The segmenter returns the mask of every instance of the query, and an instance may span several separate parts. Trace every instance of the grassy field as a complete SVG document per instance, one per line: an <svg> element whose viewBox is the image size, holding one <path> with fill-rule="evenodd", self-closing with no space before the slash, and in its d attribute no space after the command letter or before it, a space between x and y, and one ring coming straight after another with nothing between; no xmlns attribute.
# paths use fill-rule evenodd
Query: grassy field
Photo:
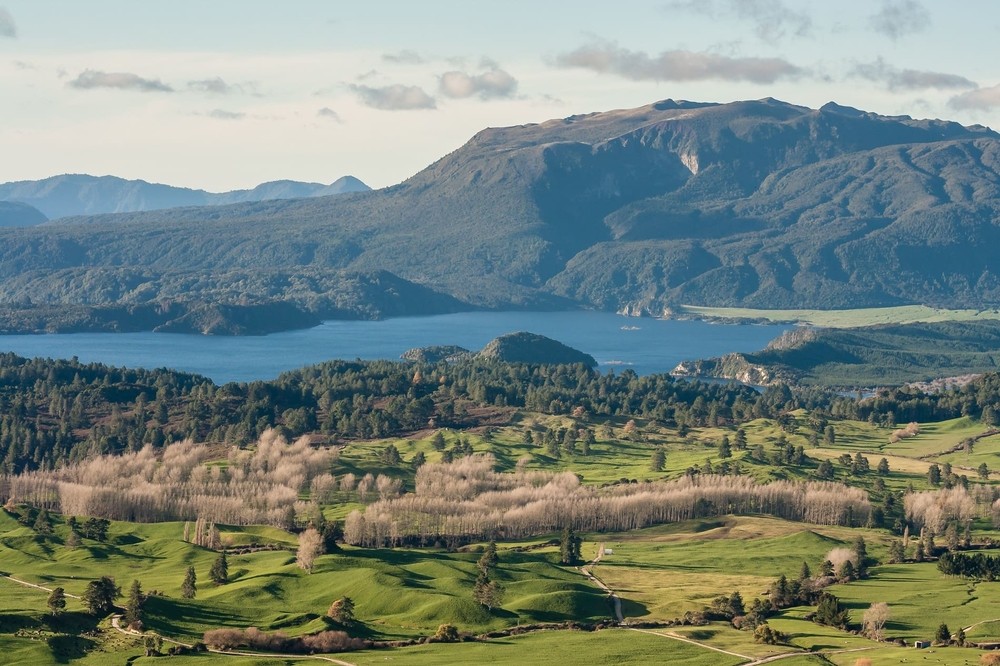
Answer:
<svg viewBox="0 0 1000 666"><path fill-rule="evenodd" d="M747 661L666 637L622 629L614 629L595 632L566 631L533 633L484 643L467 643L455 645L433 644L390 651L378 650L353 653L344 657L351 662L359 665L395 663L409 665L432 664L436 666L487 663L542 665L561 663L623 664L662 663L680 664L686 666L733 666Z"/></svg>
<svg viewBox="0 0 1000 666"><path fill-rule="evenodd" d="M231 546L257 542L276 544L284 549L229 557L230 583L219 587L208 582L208 571L217 553L182 541L183 523L113 523L106 544L86 540L73 550L63 544L69 530L57 516L54 535L45 539L0 511L0 570L32 583L80 594L91 579L110 574L125 589L137 578L146 590L159 592L147 601L147 628L169 637L192 643L210 628L250 626L297 635L331 628L324 616L332 600L348 595L355 601L359 635L388 640L431 635L446 622L471 635L527 623L607 620L612 612L605 593L571 567L560 566L551 535L500 545L499 579L507 590L502 608L489 612L471 600L478 553L426 549L368 549L348 547L319 558L311 576L295 566L296 535L272 527L222 527L222 539ZM819 460L833 460L837 479L872 489L876 473L853 477L838 459L843 454L866 454L873 469L882 455L890 461L890 475L881 478L889 489L929 488L926 471L931 462L946 462L971 470L982 461L1000 469L1000 435L981 439L970 453L953 447L985 430L982 423L966 418L921 426L919 435L890 445L891 430L862 422L835 421L836 442L813 447L808 413L796 411L791 433L766 418L744 424L749 446L724 462L717 447L723 435L735 440L733 428L695 428L682 437L675 429L639 422L643 442L622 439L623 420L587 424L599 435L588 457L579 453L550 458L539 445L523 443L523 431L568 426L566 417L518 414L513 425L488 432L444 432L449 448L462 436L476 452L493 452L501 469L575 470L588 483L681 477L693 465L741 462L744 472L760 480L814 478ZM705 607L717 596L739 590L746 602L762 596L777 576L796 577L804 560L815 572L831 548L848 546L862 534L873 557L884 559L892 536L888 531L807 525L761 516L724 516L615 534L584 534L583 557L594 557L600 543L613 551L594 567L594 573L621 596L627 621L669 621ZM824 656L804 654L781 659L783 664L851 664L862 654L876 664L919 656L922 663L976 663L978 653L954 648L917 652L886 647L806 620L807 608L791 608L773 617L771 625L789 635L788 645L769 646L753 643L752 635L720 622L701 627L673 626L653 631L541 632L483 643L437 644L345 654L348 663L455 664L477 661L533 663L610 661L625 663L736 664L793 651L822 651ZM871 578L831 588L849 607L856 622L871 602L886 601L894 611L888 633L909 640L930 637L942 620L954 629L980 622L969 634L977 640L1000 638L1000 588L941 576L933 563L875 566ZM134 640L84 616L80 602L70 598L67 615L57 623L46 615L46 593L0 578L0 663L74 663L92 665L148 662ZM394 473L412 487L414 474L408 463L420 451L432 462L440 459L428 432L414 438L351 443L334 463L334 474ZM804 449L810 460L799 466L756 460L751 451L760 444L769 458L783 439ZM182 600L179 588L188 565L195 566L199 582L197 599ZM229 665L305 663L301 658L229 657ZM347 496L323 509L328 517L341 517L362 504ZM387 469L381 454L391 442L402 453L403 465ZM650 471L651 452L662 445L667 455L663 472ZM212 664L220 657L173 657L171 663ZM1000 536L982 520L975 526L978 535Z"/></svg>
<svg viewBox="0 0 1000 666"><path fill-rule="evenodd" d="M848 545L860 531L837 528L822 528L762 517L727 517L714 521L695 521L607 536L605 543L614 552L593 569L597 575L626 599L623 611L627 618L666 621L682 617L685 611L705 607L717 596L737 590L748 600L762 595L773 580L783 574L794 578L805 561L815 570L831 549ZM873 550L879 547L881 535L871 531L864 533Z"/></svg>
<svg viewBox="0 0 1000 666"><path fill-rule="evenodd" d="M677 314L706 318L760 320L772 322L794 322L832 328L849 328L883 324L926 323L948 321L968 321L1000 319L1000 310L956 310L936 308L921 305L837 310L820 310L798 309L779 310L740 308L723 308L683 305L677 308Z"/></svg>
<svg viewBox="0 0 1000 666"><path fill-rule="evenodd" d="M623 420L609 421L614 437L599 437L588 455L563 453L557 458L550 457L543 446L523 443L523 429L549 427L555 429L569 425L568 418L525 416L518 425L494 430L487 440L481 433L444 431L448 449L461 437L478 453L493 452L500 470L511 471L520 463L528 470L573 471L586 483L601 484L625 479L650 480L679 478L690 468L709 462L713 467L725 461L719 456L718 445L723 436L735 440L735 428L692 428L683 438L676 430L639 421L643 441L631 441L622 437ZM926 472L931 462L943 462L948 458L935 459L933 454L943 454L966 438L982 433L987 427L968 417L922 426L920 436L890 444L889 439L893 429L855 421L836 421L836 443L832 446L813 446L809 440L808 415L801 411L792 414L798 428L792 433L783 430L778 423L768 419L760 419L743 424L750 450L760 443L769 455L775 450L781 437L794 446L801 446L814 461L802 467L755 462L746 451L734 451L728 463L741 462L745 473L763 482L779 479L813 479L819 461L860 452L869 457L873 469L881 456L887 458L893 471L884 481L890 488L927 487ZM431 444L432 432L423 437L409 440L382 440L352 443L340 456L334 467L335 474L385 473L401 477L412 489L414 472L408 462L421 451L429 462L440 461L442 453L434 450ZM388 444L396 446L403 460L402 465L389 470L379 459ZM984 440L976 454L987 459L992 451L1000 452L1000 435L994 439ZM650 465L653 452L661 446L666 454L663 472L652 472ZM345 513L357 504L326 512L331 516ZM836 464L838 478L844 478L844 467ZM865 486L864 479L854 479L852 483ZM593 430L600 430L604 424L593 424Z"/></svg>
<svg viewBox="0 0 1000 666"><path fill-rule="evenodd" d="M995 583L979 583L943 576L933 563L900 565L884 565L874 569L871 578L833 587L829 590L843 601L857 620L873 602L887 602L892 610L892 618L886 628L888 635L903 638L909 642L919 639L930 640L941 623L947 623L952 632L980 621L1000 617L1000 586ZM1000 640L1000 635L991 632L997 627L990 625L981 625L977 636L978 640Z"/></svg>

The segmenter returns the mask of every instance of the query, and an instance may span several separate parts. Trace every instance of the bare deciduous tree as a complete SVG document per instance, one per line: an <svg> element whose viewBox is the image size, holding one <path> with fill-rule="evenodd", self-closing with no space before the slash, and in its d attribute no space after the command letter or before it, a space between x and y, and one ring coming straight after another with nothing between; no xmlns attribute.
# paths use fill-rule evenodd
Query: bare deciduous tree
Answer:
<svg viewBox="0 0 1000 666"><path fill-rule="evenodd" d="M315 528L311 527L301 533L298 540L299 542L296 559L297 565L309 573L312 573L315 560L323 551L323 542L322 537Z"/></svg>
<svg viewBox="0 0 1000 666"><path fill-rule="evenodd" d="M887 603L883 602L877 602L872 604L863 614L863 633L873 640L880 641L884 640L884 629L887 622L891 617L891 610Z"/></svg>

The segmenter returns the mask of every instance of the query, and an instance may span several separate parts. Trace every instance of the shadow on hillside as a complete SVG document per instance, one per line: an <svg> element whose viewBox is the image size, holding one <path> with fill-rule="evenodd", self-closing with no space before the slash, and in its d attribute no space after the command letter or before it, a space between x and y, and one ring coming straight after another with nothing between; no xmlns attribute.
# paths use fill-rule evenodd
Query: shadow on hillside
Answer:
<svg viewBox="0 0 1000 666"><path fill-rule="evenodd" d="M80 611L63 612L60 616L45 615L43 621L48 628L55 633L76 634L80 634L97 630L98 618L88 613Z"/></svg>
<svg viewBox="0 0 1000 666"><path fill-rule="evenodd" d="M72 660L85 658L84 657L97 646L96 642L90 639L79 636L63 635L51 637L47 639L47 644L52 654L54 661L61 664L68 663Z"/></svg>
<svg viewBox="0 0 1000 666"><path fill-rule="evenodd" d="M146 628L166 636L177 636L190 635L190 625L199 625L213 627L224 627L233 626L234 620L239 620L231 613L227 613L197 604L164 597L149 596L146 603Z"/></svg>
<svg viewBox="0 0 1000 666"><path fill-rule="evenodd" d="M639 602L630 599L620 598L622 614L625 618L639 618L648 616L650 614L647 606Z"/></svg>
<svg viewBox="0 0 1000 666"><path fill-rule="evenodd" d="M354 637L369 639L379 639L384 635L376 630L367 626L362 622L356 620L353 622L345 624L338 622L328 616L323 616L322 618L327 630L338 631L343 631Z"/></svg>
<svg viewBox="0 0 1000 666"><path fill-rule="evenodd" d="M0 616L0 633L7 634L12 634L21 630L38 628L41 625L37 619L29 615L25 615L14 613L2 613Z"/></svg>

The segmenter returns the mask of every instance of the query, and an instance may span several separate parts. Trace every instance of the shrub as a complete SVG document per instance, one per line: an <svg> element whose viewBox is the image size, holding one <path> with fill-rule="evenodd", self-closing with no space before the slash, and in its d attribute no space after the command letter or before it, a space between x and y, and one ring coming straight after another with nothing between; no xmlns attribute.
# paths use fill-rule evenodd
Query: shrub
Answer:
<svg viewBox="0 0 1000 666"><path fill-rule="evenodd" d="M448 624L441 624L438 629L432 640L436 642L458 642L460 638L458 630L454 625Z"/></svg>
<svg viewBox="0 0 1000 666"><path fill-rule="evenodd" d="M216 649L232 649L241 647L283 653L339 652L362 649L369 646L368 642L358 638L353 638L341 631L325 631L314 634L291 638L281 632L270 634L253 627L245 629L218 629L205 632L204 643Z"/></svg>

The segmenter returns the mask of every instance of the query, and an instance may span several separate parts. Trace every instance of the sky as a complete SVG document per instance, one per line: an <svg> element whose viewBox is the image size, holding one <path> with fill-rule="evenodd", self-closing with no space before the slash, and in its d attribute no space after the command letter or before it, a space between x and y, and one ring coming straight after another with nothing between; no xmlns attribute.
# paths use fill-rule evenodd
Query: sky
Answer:
<svg viewBox="0 0 1000 666"><path fill-rule="evenodd" d="M888 115L940 118L1000 128L1000 4L992 0L841 0L832 3L809 0L505 0L367 0L363 2L304 0L0 0L0 182L39 179L63 173L110 175L223 192L281 178L328 183L350 173L376 188L398 183L465 143L482 128L532 123L582 113L640 106L667 98L719 102L770 97L814 108L830 101Z"/></svg>

